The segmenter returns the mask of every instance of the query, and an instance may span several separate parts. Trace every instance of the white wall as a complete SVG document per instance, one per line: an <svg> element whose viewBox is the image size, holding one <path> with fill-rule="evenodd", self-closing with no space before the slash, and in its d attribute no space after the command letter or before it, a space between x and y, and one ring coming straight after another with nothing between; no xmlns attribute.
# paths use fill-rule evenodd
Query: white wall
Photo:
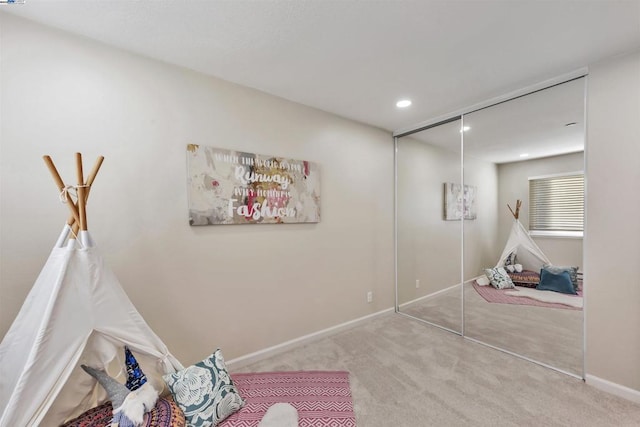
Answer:
<svg viewBox="0 0 640 427"><path fill-rule="evenodd" d="M483 269L495 266L503 248L504 242L498 239L498 198L499 178L497 165L486 161L465 155L464 164L464 180L466 185L476 186L477 190L477 219L464 221L464 258L465 270L464 279L467 281L483 274Z"/></svg>
<svg viewBox="0 0 640 427"><path fill-rule="evenodd" d="M397 163L398 185L398 299L401 304L460 283L460 272L461 228L460 221L444 221L443 216L444 182L460 183L460 154L431 145L410 137L400 138L398 145ZM415 288L415 280L420 280L420 289Z"/></svg>
<svg viewBox="0 0 640 427"><path fill-rule="evenodd" d="M587 374L636 390L635 399L640 402L640 275L638 271L640 256L640 223L637 218L640 207L640 129L637 122L640 117L640 51L590 66L588 81L588 99L587 192L586 196L587 218L585 249L585 269L587 345Z"/></svg>
<svg viewBox="0 0 640 427"><path fill-rule="evenodd" d="M520 213L520 221L528 230L529 226L529 178L539 176L580 171L584 171L584 152L564 155L498 165L499 183L499 240L505 244L510 232L513 222L513 217L506 204L515 209L516 200L521 199L523 203ZM569 265L583 267L583 239L576 238L543 237L537 236L534 240L554 265Z"/></svg>
<svg viewBox="0 0 640 427"><path fill-rule="evenodd" d="M108 262L142 315L183 363L195 362L221 346L227 358L233 358L393 306L393 147L391 134L230 83L128 53L0 13L1 35L1 177L0 337L5 334L39 272L69 212L59 202L56 188L40 156L50 153L67 183L74 183L73 154L82 151L89 166L99 154L107 157L94 185L89 202L89 228ZM189 227L186 194L186 143L200 144L315 161L321 166L322 222L315 224ZM374 291L374 303L366 304L366 291Z"/></svg>

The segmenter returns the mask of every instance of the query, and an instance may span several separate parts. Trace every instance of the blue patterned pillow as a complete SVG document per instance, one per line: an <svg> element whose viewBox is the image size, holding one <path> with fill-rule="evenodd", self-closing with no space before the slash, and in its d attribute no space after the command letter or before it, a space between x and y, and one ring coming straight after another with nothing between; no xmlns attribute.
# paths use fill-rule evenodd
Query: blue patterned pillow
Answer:
<svg viewBox="0 0 640 427"><path fill-rule="evenodd" d="M506 271L503 267L497 267L495 268L485 269L484 271L487 277L490 281L492 286L498 289L515 288L514 284Z"/></svg>
<svg viewBox="0 0 640 427"><path fill-rule="evenodd" d="M211 356L181 371L163 376L175 401L184 413L189 426L198 427L215 427L223 420L241 408L245 403L235 386L226 369L221 350L217 349Z"/></svg>

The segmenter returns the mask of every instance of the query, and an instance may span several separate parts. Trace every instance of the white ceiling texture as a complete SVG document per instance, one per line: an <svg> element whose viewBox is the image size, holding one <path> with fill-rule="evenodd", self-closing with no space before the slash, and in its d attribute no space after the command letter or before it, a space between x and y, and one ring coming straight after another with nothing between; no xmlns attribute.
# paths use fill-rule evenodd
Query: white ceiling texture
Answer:
<svg viewBox="0 0 640 427"><path fill-rule="evenodd" d="M143 55L182 66L351 119L391 131L396 131L542 81L572 72L602 59L640 49L640 0L549 0L545 1L527 0L415 0L316 0L230 1L164 0L122 1L117 0L26 0L26 4L5 6L2 10ZM401 98L411 98L413 106L399 110L394 104Z"/></svg>

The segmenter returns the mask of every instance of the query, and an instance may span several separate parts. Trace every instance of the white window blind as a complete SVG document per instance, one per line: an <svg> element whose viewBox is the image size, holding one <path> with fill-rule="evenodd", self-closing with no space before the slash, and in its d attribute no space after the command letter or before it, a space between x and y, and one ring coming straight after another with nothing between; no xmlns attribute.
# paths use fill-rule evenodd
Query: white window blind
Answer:
<svg viewBox="0 0 640 427"><path fill-rule="evenodd" d="M573 173L568 175L533 178L529 178L529 229L539 231L562 231L579 232L583 231L584 215L584 173Z"/></svg>

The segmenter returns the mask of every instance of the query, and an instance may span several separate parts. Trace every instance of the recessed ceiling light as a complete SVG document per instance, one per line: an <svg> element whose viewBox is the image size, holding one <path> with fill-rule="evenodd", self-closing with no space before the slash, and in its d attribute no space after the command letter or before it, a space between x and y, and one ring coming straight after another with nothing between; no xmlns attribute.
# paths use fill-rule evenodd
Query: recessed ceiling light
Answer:
<svg viewBox="0 0 640 427"><path fill-rule="evenodd" d="M574 126L578 123L574 122L571 122L566 124L565 123L565 127L569 127Z"/></svg>
<svg viewBox="0 0 640 427"><path fill-rule="evenodd" d="M525 158L529 156L529 154L527 153L524 153L520 154L521 159L522 158Z"/></svg>
<svg viewBox="0 0 640 427"><path fill-rule="evenodd" d="M397 102L396 105L398 108L405 108L409 107L412 103L412 101L407 99L405 99Z"/></svg>

